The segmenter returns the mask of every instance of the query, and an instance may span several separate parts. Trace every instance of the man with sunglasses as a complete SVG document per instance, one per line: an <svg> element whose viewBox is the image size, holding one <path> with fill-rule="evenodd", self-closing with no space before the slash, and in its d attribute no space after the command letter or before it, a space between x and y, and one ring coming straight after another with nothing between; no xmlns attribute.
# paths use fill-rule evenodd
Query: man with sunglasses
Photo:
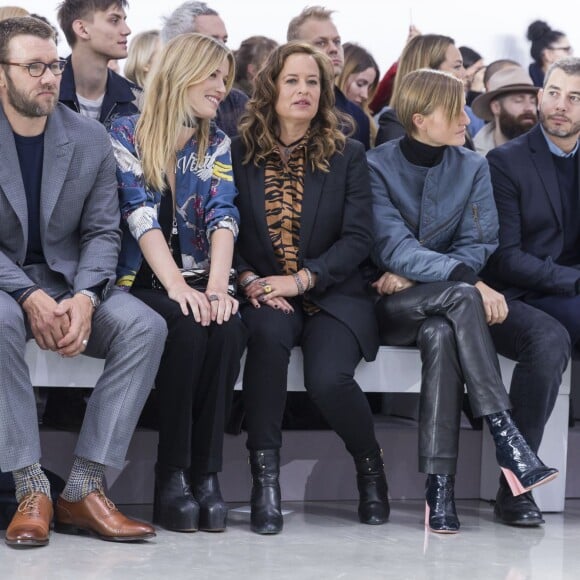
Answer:
<svg viewBox="0 0 580 580"><path fill-rule="evenodd" d="M76 114L58 102L58 91L65 63L58 59L53 30L38 18L11 18L0 22L0 238L0 462L0 471L13 473L19 507L5 534L6 544L18 547L47 545L53 513L49 482L39 463L41 455L34 394L24 356L27 339L34 338L40 347L70 358L82 353L106 359L105 369L91 395L75 452L70 477L55 507L55 530L70 533L87 532L109 541L131 541L147 539L155 535L153 527L123 516L103 493L105 465L122 468L132 433L155 376L167 331L163 319L131 295L113 287L120 242L119 211L113 150L107 132L99 123Z"/></svg>

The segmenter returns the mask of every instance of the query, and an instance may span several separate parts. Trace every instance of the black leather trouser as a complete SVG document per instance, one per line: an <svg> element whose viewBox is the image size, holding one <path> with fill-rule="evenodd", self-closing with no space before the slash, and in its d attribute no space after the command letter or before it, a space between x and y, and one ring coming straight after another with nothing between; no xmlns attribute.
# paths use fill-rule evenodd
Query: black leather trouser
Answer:
<svg viewBox="0 0 580 580"><path fill-rule="evenodd" d="M425 473L453 475L456 471L462 398L465 384L474 416L483 416L509 409L511 405L501 378L495 347L491 339L479 291L473 286L458 282L437 282L420 284L398 293L384 297L376 304L382 344L397 346L417 345L421 352L422 372L420 403L419 470Z"/></svg>

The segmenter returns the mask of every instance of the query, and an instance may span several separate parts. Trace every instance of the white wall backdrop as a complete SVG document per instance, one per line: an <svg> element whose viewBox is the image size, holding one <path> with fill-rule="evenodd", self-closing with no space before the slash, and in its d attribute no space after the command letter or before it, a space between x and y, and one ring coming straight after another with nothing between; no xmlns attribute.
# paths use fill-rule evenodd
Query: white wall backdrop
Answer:
<svg viewBox="0 0 580 580"><path fill-rule="evenodd" d="M538 18L546 20L551 27L567 34L576 52L580 56L580 2L576 0L564 0L552 5L545 0L512 1L504 0L470 1L448 0L261 0L211 0L207 3L221 14L229 31L229 47L235 50L243 39L256 34L266 35L279 42L284 42L288 21L307 5L319 4L336 11L334 18L343 40L357 42L369 50L378 62L382 74L398 56L405 40L411 19L422 33L435 33L448 35L454 38L457 45L467 45L481 53L487 62L504 57L513 58L523 64L530 62L529 43L525 37L528 24ZM161 26L163 18L181 4L183 0L131 0L128 12L128 22L134 33ZM6 0L7 4L17 4L32 12L44 15L56 25L56 10L60 0ZM69 52L63 36L58 50L65 57Z"/></svg>

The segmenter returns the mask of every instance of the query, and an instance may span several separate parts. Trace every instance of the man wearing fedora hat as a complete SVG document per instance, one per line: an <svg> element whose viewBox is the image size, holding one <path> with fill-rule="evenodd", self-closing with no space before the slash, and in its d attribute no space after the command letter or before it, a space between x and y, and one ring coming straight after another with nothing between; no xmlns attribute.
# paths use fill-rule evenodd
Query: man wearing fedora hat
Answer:
<svg viewBox="0 0 580 580"><path fill-rule="evenodd" d="M539 89L533 85L533 81L527 72L520 66L511 66L494 73L489 80L489 87L488 91L478 96L472 103L472 108L477 116L489 122L478 132L474 139L474 144L477 152L485 156L490 150L511 140L527 132L537 123L537 93Z"/></svg>

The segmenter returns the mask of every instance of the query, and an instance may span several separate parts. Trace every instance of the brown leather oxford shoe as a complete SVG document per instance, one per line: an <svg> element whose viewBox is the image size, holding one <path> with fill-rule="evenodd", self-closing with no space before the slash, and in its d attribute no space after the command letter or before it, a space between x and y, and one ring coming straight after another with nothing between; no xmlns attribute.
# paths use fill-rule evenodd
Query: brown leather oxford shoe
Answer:
<svg viewBox="0 0 580 580"><path fill-rule="evenodd" d="M53 514L53 508L51 499L43 493L39 492L33 492L24 497L20 503L16 512L6 532L5 541L7 545L15 547L34 547L47 545L49 541L49 532Z"/></svg>
<svg viewBox="0 0 580 580"><path fill-rule="evenodd" d="M83 499L77 502L69 502L60 497L57 501L55 516L55 531L62 533L75 534L87 533L95 535L103 540L119 542L127 542L145 540L156 536L155 530L151 525L128 518L119 511L113 502L106 497L102 491L98 490L92 492Z"/></svg>

